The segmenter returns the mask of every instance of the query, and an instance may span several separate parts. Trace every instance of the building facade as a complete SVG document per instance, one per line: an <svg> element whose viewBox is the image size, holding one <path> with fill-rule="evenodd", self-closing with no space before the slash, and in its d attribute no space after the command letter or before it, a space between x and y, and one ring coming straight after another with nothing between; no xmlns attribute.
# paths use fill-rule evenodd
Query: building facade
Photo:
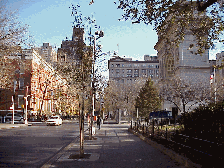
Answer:
<svg viewBox="0 0 224 168"><path fill-rule="evenodd" d="M24 116L24 111L27 110L29 116L39 116L56 114L60 114L68 112L71 113L77 110L76 107L77 105L76 98L69 93L67 82L54 70L54 68L39 55L39 51L34 49L24 49L21 53L9 56L4 56L4 67L7 68L8 73L7 74L8 83L0 88L1 99L0 100L0 112L2 116L3 116L12 111L12 96L14 100L14 106L15 112L19 113Z"/></svg>
<svg viewBox="0 0 224 168"><path fill-rule="evenodd" d="M48 43L44 43L42 44L44 45L39 48L35 48L35 49L44 60L49 63L53 65L57 62L57 53L52 46Z"/></svg>
<svg viewBox="0 0 224 168"><path fill-rule="evenodd" d="M155 82L157 82L159 78L159 61L158 61L156 56L151 56L145 55L144 57L144 61L134 61L130 58L122 58L118 56L114 56L114 58L110 59L108 62L109 76L109 80L114 80L119 83L123 84L127 84L127 83L131 84L135 82L137 79L142 78L143 80L147 80L149 77Z"/></svg>
<svg viewBox="0 0 224 168"><path fill-rule="evenodd" d="M216 61L217 71L217 75L218 75L223 78L224 76L224 67L223 69L224 63L224 51L220 52L222 53L217 53L216 56Z"/></svg>
<svg viewBox="0 0 224 168"><path fill-rule="evenodd" d="M78 28L74 27L73 29L72 40L68 40L66 36L66 40L63 40L61 46L61 48L58 48L57 55L57 60L59 63L70 62L76 62L80 61L83 50L84 46L85 48L84 39L84 29L82 28Z"/></svg>
<svg viewBox="0 0 224 168"><path fill-rule="evenodd" d="M209 55L209 50L206 50L202 55L198 54L194 54L197 52L196 41L192 34L186 34L184 40L179 46L180 47L175 46L169 50L167 49L165 44L164 39L160 39L155 46L155 48L158 52L158 58L160 66L160 77L163 79L169 78L173 76L178 76L182 79L187 80L193 82L197 82L199 78L200 79L204 80L203 81L209 85L210 72ZM195 46L193 47L189 48L191 47L189 46Z"/></svg>

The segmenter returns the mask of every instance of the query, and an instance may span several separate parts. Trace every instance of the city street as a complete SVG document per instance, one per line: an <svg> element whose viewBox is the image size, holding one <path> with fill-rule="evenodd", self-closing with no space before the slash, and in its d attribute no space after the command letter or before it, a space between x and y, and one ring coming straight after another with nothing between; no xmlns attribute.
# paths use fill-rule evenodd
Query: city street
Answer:
<svg viewBox="0 0 224 168"><path fill-rule="evenodd" d="M96 129L95 140L87 140L85 137L84 145L84 152L89 156L83 159L69 158L70 157L79 154L79 130L79 125L77 121L75 122L65 122L60 126L46 126L45 123L35 124L31 126L9 129L0 130L0 167L40 167L44 168L53 167L181 167L177 162L173 160L168 156L141 140L136 136L128 132L128 124L103 124L100 130ZM88 136L88 131L84 133L87 138ZM85 130L87 129L87 125L85 123Z"/></svg>
<svg viewBox="0 0 224 168"><path fill-rule="evenodd" d="M18 128L6 129L0 130L0 167L39 167L42 165L58 152L74 140L79 134L79 124L76 122L65 122L60 126L48 126L47 127L45 123L35 124L31 126L27 126Z"/></svg>
<svg viewBox="0 0 224 168"><path fill-rule="evenodd" d="M79 141L73 142L55 157L45 164L42 168L58 167L95 167L99 168L104 167L125 167L148 167L165 168L170 167L177 168L184 167L157 149L153 147L141 140L136 136L128 132L128 124L103 124L100 130L96 129L96 133L94 140L84 140L84 147L85 157L81 159L76 157L79 155Z"/></svg>

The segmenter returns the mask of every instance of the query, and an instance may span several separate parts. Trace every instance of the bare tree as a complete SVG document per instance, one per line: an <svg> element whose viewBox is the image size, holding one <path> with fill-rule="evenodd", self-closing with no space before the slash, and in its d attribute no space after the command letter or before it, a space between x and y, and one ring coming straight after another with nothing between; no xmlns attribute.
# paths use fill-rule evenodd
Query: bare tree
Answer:
<svg viewBox="0 0 224 168"><path fill-rule="evenodd" d="M27 25L23 25L22 23L18 21L17 12L7 11L3 3L4 2L0 2L0 53L0 61L1 65L0 66L0 86L3 87L7 86L10 82L7 75L7 69L11 67L7 67L8 64L5 61L5 56L7 56L11 55L17 57L22 54L22 51L21 46L32 46L33 44L31 35L30 37L28 31L28 27Z"/></svg>
<svg viewBox="0 0 224 168"><path fill-rule="evenodd" d="M107 111L111 111L115 112L115 116L116 114L119 109L121 109L127 112L128 117L129 115L129 119L134 116L135 110L135 106L136 98L140 89L144 84L145 80L140 78L139 78L134 82L136 83L126 83L124 84L120 83L120 84L115 81L109 81L109 85L105 90L105 94L104 99L105 103L105 107Z"/></svg>
<svg viewBox="0 0 224 168"><path fill-rule="evenodd" d="M164 80L160 81L159 86L160 84L160 94L161 98L165 101L168 101L174 104L178 109L184 113L189 111L194 106L200 104L206 104L209 102L210 96L211 91L209 86L199 79L196 83L194 82L189 81L191 80L182 79L176 76L169 79ZM190 105L188 109L186 109L186 104ZM182 104L182 109L181 107Z"/></svg>

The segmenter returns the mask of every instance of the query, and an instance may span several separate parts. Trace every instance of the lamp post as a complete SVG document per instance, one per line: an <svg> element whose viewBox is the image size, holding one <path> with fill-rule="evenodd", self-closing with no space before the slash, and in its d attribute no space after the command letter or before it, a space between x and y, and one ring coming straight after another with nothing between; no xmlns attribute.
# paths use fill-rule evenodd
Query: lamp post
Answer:
<svg viewBox="0 0 224 168"><path fill-rule="evenodd" d="M25 124L28 124L27 118L27 114L28 102L28 95L29 97L28 92L28 86L26 86L26 91L25 104Z"/></svg>
<svg viewBox="0 0 224 168"><path fill-rule="evenodd" d="M90 120L91 124L90 122L90 127L89 131L90 131L89 135L89 139L92 139L92 133L93 119L95 111L95 95L96 97L95 92L96 91L95 88L96 90L95 85L95 70L94 65L95 67L96 53L96 40L100 39L99 38L104 36L104 32L102 30L100 31L96 31L94 37L94 41L93 54L93 58L92 73L93 74L92 77L93 77L92 82L92 107L93 107L91 116L89 117L91 117ZM96 37L97 36L99 37Z"/></svg>

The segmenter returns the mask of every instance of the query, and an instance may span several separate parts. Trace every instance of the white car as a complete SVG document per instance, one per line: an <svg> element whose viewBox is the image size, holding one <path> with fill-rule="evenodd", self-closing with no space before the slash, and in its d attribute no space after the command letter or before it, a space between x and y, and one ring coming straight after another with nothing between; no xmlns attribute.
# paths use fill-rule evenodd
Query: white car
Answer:
<svg viewBox="0 0 224 168"><path fill-rule="evenodd" d="M62 118L61 120L60 116L51 116L46 122L47 125L61 125L62 123Z"/></svg>

